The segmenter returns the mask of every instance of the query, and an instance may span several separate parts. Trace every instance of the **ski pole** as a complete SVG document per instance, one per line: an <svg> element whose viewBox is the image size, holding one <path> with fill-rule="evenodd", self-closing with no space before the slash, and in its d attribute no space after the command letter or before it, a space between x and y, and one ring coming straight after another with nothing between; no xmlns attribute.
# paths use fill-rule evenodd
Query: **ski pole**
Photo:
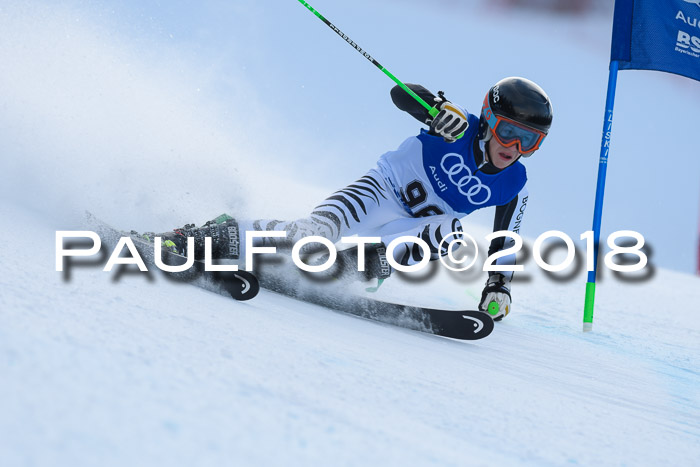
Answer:
<svg viewBox="0 0 700 467"><path fill-rule="evenodd" d="M391 79L419 103L428 110L429 114L434 118L440 112L436 108L431 106L390 72L385 68L368 53L352 40L338 28L312 7L305 0L300 0L298 1L321 20L349 44L371 62Z"/></svg>

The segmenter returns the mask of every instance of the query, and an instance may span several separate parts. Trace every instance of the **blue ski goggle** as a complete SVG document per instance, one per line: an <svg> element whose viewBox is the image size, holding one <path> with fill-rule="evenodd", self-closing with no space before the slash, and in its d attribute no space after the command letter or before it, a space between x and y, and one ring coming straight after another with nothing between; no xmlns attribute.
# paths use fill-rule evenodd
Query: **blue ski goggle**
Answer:
<svg viewBox="0 0 700 467"><path fill-rule="evenodd" d="M524 125L506 117L500 116L493 113L490 107L487 94L482 108L482 112L489 125L493 135L502 146L509 147L517 145L520 153L526 156L539 148L546 135L544 132Z"/></svg>

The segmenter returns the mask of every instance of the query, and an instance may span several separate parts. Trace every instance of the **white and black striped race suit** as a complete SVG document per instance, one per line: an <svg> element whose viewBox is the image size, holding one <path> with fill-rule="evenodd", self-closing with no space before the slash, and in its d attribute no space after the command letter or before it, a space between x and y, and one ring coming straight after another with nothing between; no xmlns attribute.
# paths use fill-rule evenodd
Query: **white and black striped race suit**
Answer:
<svg viewBox="0 0 700 467"><path fill-rule="evenodd" d="M478 140L479 117L467 113L469 125L463 137L453 143L449 143L425 130L403 142L397 150L385 153L367 174L327 198L312 210L308 217L294 221L262 220L241 223L241 230L279 230L287 232L287 240L293 242L310 235L318 235L337 243L341 237L357 234L361 236L379 236L385 244L400 236L421 237L431 248L431 260L446 254L446 250L439 251L439 244L445 235L463 230L459 219L478 209L496 206L494 229L518 232L527 202L526 177L525 167L518 161L501 171L484 160L484 143ZM402 90L397 87L391 93L397 106L423 122L429 118L428 113ZM394 258L399 264L410 265L422 260L422 250L411 241L394 250ZM489 254L509 246L510 241L500 237L490 244ZM433 102L434 96L422 86L408 85L428 102ZM497 264L514 264L514 255L500 259Z"/></svg>

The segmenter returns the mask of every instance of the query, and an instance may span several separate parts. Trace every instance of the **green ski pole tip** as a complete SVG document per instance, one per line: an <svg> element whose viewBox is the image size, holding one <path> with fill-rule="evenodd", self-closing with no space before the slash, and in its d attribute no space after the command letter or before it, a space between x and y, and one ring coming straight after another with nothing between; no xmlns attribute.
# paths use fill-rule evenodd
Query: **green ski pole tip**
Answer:
<svg viewBox="0 0 700 467"><path fill-rule="evenodd" d="M492 316L494 316L498 314L499 312L499 306L497 302L493 301L489 303L488 309L488 313Z"/></svg>

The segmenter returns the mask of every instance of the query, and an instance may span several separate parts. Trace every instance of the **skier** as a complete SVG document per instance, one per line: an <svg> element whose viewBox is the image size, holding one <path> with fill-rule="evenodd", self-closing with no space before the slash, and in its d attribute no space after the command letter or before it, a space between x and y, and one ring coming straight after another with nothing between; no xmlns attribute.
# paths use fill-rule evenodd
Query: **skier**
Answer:
<svg viewBox="0 0 700 467"><path fill-rule="evenodd" d="M526 170L519 158L531 156L540 146L552 124L552 108L549 97L537 84L524 78L510 77L497 82L487 93L479 117L446 99L441 91L436 96L421 85L406 85L426 102L434 103L439 112L435 118L398 85L390 91L394 105L430 127L404 141L397 150L386 152L366 175L324 200L306 218L293 221L266 220L238 221L226 215L199 227L190 224L162 236L166 246L179 253L186 254L186 237L195 237L195 257L203 257L204 237L212 237L214 258L245 258L243 235L249 231L284 231L284 239L258 239L256 245L288 246L309 235L321 236L335 243L347 235L378 236L382 242L365 247L365 271L357 271L357 247L338 252L343 274L363 279L385 279L392 273L386 258L386 246L394 239L404 236L419 237L429 245L433 261L448 252L439 245L445 234L463 231L459 219L480 208L495 206L494 231L519 231L528 196L526 188ZM494 320L500 320L510 312L512 272L490 272L482 293L479 309L486 312L493 301L499 306L491 311ZM413 265L423 260L422 250L412 241L393 249L393 259L400 265ZM513 239L501 237L491 241L489 256L512 245ZM515 254L498 259L495 264L515 264Z"/></svg>

